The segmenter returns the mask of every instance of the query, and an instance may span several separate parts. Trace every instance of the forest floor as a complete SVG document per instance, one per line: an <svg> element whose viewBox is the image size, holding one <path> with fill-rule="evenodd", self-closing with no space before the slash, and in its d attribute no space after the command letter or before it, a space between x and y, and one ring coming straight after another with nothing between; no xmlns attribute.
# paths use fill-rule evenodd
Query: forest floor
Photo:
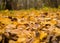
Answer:
<svg viewBox="0 0 60 43"><path fill-rule="evenodd" d="M44 9L40 10L36 10L32 9L28 10L23 10L15 11L17 10L11 11L8 10L0 11L0 34L3 34L7 37L8 40L9 38L9 43L60 43L60 10L58 9L47 9L46 7L44 11ZM2 40L2 36L0 35L0 42Z"/></svg>

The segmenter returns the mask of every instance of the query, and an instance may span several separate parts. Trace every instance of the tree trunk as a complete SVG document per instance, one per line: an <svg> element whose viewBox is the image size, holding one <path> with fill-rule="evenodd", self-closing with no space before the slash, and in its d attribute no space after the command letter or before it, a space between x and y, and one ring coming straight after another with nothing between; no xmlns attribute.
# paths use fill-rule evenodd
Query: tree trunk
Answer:
<svg viewBox="0 0 60 43"><path fill-rule="evenodd" d="M51 4L51 8L52 7L58 8L58 5L57 0L50 0Z"/></svg>

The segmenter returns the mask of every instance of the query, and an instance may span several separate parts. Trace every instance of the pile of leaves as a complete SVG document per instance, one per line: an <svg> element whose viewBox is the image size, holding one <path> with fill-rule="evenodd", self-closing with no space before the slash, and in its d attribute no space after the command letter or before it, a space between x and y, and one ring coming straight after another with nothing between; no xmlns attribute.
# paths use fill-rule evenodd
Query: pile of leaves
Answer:
<svg viewBox="0 0 60 43"><path fill-rule="evenodd" d="M12 11L4 10L6 11L0 11L0 43L3 39L4 41L4 43L8 43L7 42L4 38L5 36L5 38L10 40L7 41L10 43L60 43L60 11L58 10L54 10L51 9L47 10L26 10Z"/></svg>

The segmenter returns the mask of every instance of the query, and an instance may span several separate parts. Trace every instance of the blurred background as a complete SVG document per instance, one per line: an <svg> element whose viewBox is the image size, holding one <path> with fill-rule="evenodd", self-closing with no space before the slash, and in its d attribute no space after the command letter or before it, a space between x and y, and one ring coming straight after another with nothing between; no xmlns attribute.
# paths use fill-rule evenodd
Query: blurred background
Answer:
<svg viewBox="0 0 60 43"><path fill-rule="evenodd" d="M6 10L4 9L14 10L27 9L34 8L35 9L39 9L44 7L48 7L57 8L60 6L60 0L0 0L0 10Z"/></svg>

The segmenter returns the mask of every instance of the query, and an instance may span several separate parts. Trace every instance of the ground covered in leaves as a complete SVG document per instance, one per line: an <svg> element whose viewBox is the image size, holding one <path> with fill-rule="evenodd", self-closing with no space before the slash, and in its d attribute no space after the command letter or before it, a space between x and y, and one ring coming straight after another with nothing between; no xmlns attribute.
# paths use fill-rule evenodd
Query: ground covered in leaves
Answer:
<svg viewBox="0 0 60 43"><path fill-rule="evenodd" d="M7 40L8 39L10 40L8 40L9 42L10 43L60 43L60 10L54 10L51 9L47 10L26 10L12 11L4 10L6 11L0 11L0 42L3 40L5 39L3 37L5 36ZM4 35L2 38L2 34L4 34ZM6 42L7 43L5 40L4 43Z"/></svg>

